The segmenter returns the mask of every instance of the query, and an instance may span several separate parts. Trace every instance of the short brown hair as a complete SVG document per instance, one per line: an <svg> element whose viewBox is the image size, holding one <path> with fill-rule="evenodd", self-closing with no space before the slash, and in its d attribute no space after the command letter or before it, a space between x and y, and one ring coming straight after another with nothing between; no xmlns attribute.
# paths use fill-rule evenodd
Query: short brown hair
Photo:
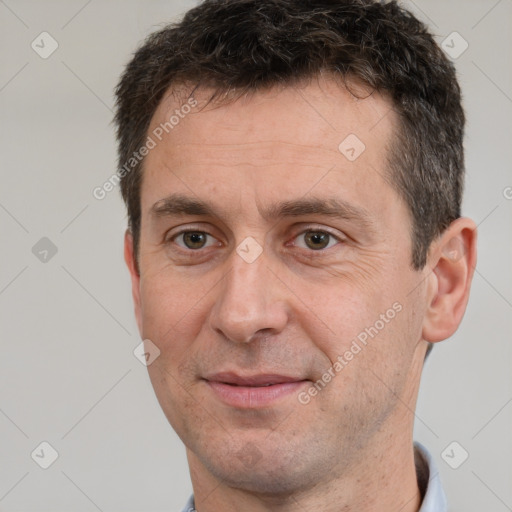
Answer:
<svg viewBox="0 0 512 512"><path fill-rule="evenodd" d="M420 270L425 264L430 243L455 219L459 217L464 173L463 136L465 119L454 67L435 42L423 24L394 1L380 2L369 0L207 0L186 13L182 20L150 35L128 64L116 90L116 117L120 167L144 144L151 119L164 95L171 88L185 83L213 88L219 94L236 89L240 95L313 77L325 71L344 78L354 78L389 96L399 119L399 126L389 153L388 177L408 206L412 219L412 266ZM126 206L136 254L140 235L142 161L121 176L121 190Z"/></svg>

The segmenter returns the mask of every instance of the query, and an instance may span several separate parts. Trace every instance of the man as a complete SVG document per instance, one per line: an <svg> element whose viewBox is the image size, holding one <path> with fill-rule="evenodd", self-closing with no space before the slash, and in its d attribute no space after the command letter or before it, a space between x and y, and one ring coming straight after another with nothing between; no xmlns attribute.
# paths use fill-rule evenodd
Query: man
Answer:
<svg viewBox="0 0 512 512"><path fill-rule="evenodd" d="M444 494L427 450L412 441L414 412L422 367L429 347L453 334L463 317L476 259L476 224L460 215L464 167L462 146L464 118L455 71L421 23L394 2L378 3L368 0L209 0L189 11L181 22L151 35L129 63L116 91L121 185L130 223L125 240L125 258L131 274L136 318L150 358L149 375L164 413L186 446L194 493L184 511L278 511L437 512L446 510Z"/></svg>

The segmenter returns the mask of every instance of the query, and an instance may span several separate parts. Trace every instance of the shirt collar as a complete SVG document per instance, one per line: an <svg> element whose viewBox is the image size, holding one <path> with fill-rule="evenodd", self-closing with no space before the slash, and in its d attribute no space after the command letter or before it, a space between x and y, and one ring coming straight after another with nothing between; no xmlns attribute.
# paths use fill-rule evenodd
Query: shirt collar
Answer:
<svg viewBox="0 0 512 512"><path fill-rule="evenodd" d="M191 495L185 506L182 511L183 512L197 512L195 508L194 498L193 495Z"/></svg>
<svg viewBox="0 0 512 512"><path fill-rule="evenodd" d="M418 512L446 512L447 508L446 498L441 483L439 473L430 454L422 444L414 442L415 452L415 460L417 468L418 481L421 488L423 482L424 495L421 507Z"/></svg>

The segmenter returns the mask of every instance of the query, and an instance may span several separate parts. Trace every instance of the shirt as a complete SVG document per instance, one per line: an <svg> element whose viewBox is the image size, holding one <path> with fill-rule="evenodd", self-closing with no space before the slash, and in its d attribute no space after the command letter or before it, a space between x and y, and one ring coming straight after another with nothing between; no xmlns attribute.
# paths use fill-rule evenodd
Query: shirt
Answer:
<svg viewBox="0 0 512 512"><path fill-rule="evenodd" d="M447 508L446 499L441 484L438 471L431 456L425 447L416 441L414 444L415 450L415 460L419 486L424 494L423 500L420 508L418 512L446 512ZM196 512L193 494L189 499L185 507L181 512Z"/></svg>

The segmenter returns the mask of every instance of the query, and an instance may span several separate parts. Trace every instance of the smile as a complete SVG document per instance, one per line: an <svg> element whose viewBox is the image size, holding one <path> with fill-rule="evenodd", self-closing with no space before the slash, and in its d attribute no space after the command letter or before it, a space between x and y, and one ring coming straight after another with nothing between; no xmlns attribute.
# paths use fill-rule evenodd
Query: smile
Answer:
<svg viewBox="0 0 512 512"><path fill-rule="evenodd" d="M297 393L307 384L308 380L301 378L277 375L262 374L244 377L231 373L220 373L208 377L204 380L217 399L232 407L246 409L267 407L277 403L287 396Z"/></svg>

